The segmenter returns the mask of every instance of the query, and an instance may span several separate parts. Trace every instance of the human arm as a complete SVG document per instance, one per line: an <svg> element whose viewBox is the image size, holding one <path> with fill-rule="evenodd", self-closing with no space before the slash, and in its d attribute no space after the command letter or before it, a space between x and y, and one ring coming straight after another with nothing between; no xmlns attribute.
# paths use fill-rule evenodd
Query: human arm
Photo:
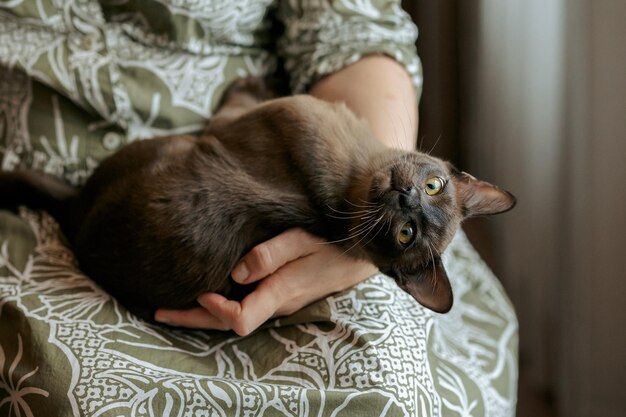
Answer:
<svg viewBox="0 0 626 417"><path fill-rule="evenodd" d="M415 89L408 74L402 65L385 55L370 55L363 58L356 63L326 77L313 84L310 90L310 94L324 100L333 102L342 101L356 114L367 121L374 134L380 141L388 146L407 150L414 149L418 124L417 101Z"/></svg>

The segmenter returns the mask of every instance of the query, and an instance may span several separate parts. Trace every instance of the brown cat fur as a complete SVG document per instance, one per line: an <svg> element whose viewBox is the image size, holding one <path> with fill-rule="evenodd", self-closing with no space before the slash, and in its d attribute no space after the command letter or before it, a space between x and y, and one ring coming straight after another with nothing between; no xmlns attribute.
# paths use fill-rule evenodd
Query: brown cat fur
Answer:
<svg viewBox="0 0 626 417"><path fill-rule="evenodd" d="M457 170L451 164L426 154L387 148L374 138L367 125L341 104L331 104L303 95L260 102L261 85L258 80L243 80L227 94L224 103L203 135L160 138L134 142L104 161L79 192L37 172L21 171L0 173L0 191L7 197L0 206L13 207L21 203L49 210L58 219L75 252L81 269L130 309L149 319L157 307L184 308L195 306L197 295L209 291L236 297L243 291L229 276L236 262L253 246L291 227L301 227L341 247L348 256L370 260L424 306L438 312L446 312L452 307L452 291L440 257L465 217L505 212L515 204L512 194ZM442 179L443 189L433 196L425 192L427 181L433 178ZM400 235L408 232L407 223L413 231L411 244L401 244Z"/></svg>

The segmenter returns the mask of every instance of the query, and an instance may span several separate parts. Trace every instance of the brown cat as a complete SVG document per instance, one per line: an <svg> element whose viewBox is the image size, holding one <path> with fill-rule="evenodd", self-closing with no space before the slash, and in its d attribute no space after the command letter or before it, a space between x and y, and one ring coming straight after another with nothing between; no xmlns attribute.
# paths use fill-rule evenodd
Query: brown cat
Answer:
<svg viewBox="0 0 626 417"><path fill-rule="evenodd" d="M259 81L247 80L230 90L221 109L212 120L205 134L198 136L178 136L134 142L104 161L80 191L39 173L22 171L0 173L1 206L14 207L20 203L49 210L60 222L74 250L81 269L133 311L149 319L157 307L184 308L195 306L197 295L209 291L236 297L240 289L229 276L236 262L255 245L293 227L301 227L341 247L350 256L370 260L424 306L440 313L451 309L453 295L440 257L465 217L503 212L513 207L516 199L509 193L455 169L451 164L425 154L387 148L374 138L368 127L342 104L331 104L303 95L258 102Z"/></svg>

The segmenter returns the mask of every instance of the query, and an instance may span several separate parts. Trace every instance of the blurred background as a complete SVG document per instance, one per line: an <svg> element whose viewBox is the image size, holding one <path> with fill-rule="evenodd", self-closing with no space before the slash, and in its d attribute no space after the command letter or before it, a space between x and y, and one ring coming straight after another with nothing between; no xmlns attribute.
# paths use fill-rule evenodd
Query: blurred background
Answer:
<svg viewBox="0 0 626 417"><path fill-rule="evenodd" d="M518 197L518 207L508 214L469 222L466 228L473 242L503 283L516 308L520 324L520 382L518 413L520 417L626 416L626 270L626 0L412 0L403 4L419 26L418 50L424 66L424 88L420 108L420 139L423 149L453 161L463 169L512 191Z"/></svg>

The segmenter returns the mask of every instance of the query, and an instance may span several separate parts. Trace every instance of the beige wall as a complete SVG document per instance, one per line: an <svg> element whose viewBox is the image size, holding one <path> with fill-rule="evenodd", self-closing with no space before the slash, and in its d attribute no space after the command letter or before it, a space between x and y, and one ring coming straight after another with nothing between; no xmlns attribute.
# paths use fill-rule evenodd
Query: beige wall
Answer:
<svg viewBox="0 0 626 417"><path fill-rule="evenodd" d="M565 174L568 178L568 203L570 208L567 226L568 236L561 284L567 289L562 308L563 329L562 346L564 355L561 359L561 393L568 402L565 415L606 416L626 414L626 398L623 393L626 385L626 109L626 4L623 0L576 0L577 8L568 11L568 34L571 38L566 61L568 68L581 68L569 72L565 136L570 140L568 165Z"/></svg>
<svg viewBox="0 0 626 417"><path fill-rule="evenodd" d="M550 377L551 362L546 353L554 342L548 329L554 326L556 281L558 275L561 181L563 137L563 35L563 2L551 0L484 0L465 3L461 16L463 32L458 35L461 40L461 80L464 90L460 107L461 118L460 133L466 156L467 168L474 174L510 189L518 197L518 206L509 214L491 219L488 224L492 227L496 248L497 270L518 310L521 335L520 346L532 380L537 384L544 384Z"/></svg>
<svg viewBox="0 0 626 417"><path fill-rule="evenodd" d="M626 397L621 393L626 385L626 78L626 0L477 0L460 3L460 72L459 135L465 151L468 170L513 190L520 202L512 213L490 220L496 242L498 271L519 312L522 358L534 385L559 392L562 416L606 416L626 414Z"/></svg>

